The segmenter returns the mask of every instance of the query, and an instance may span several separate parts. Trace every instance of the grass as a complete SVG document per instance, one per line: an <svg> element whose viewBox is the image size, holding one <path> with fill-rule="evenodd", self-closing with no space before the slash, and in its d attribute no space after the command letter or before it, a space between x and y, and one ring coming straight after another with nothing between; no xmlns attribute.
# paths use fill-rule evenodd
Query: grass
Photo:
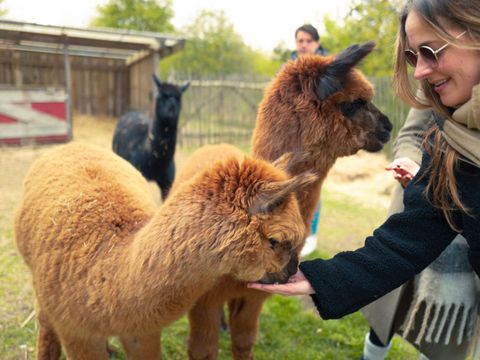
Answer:
<svg viewBox="0 0 480 360"><path fill-rule="evenodd" d="M2 231L0 234L0 358L4 360L17 359L24 359L25 351L29 352L33 352L35 343L36 323L32 321L22 328L21 325L33 309L33 293L31 289L29 273L21 258L17 253L13 245L13 235L11 231Z"/></svg>
<svg viewBox="0 0 480 360"><path fill-rule="evenodd" d="M363 245L365 238L370 235L375 228L382 224L386 212L386 208L370 206L357 201L345 195L331 191L327 188L322 189L322 204L320 221L318 230L319 244L319 248L327 254L334 254L340 251L355 249Z"/></svg>

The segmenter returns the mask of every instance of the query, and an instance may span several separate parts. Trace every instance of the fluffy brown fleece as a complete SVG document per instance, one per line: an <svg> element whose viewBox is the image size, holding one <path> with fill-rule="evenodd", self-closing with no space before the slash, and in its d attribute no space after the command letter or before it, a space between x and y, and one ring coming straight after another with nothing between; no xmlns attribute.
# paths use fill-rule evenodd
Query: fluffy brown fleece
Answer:
<svg viewBox="0 0 480 360"><path fill-rule="evenodd" d="M287 152L301 152L305 160L288 170L294 174L310 169L315 170L320 176L317 182L297 193L303 216L309 226L318 200L322 183L337 158L354 154L362 149L369 151L379 151L388 140L392 127L387 117L383 114L371 103L374 93L371 83L357 69L351 68L372 50L373 46L369 42L360 47L351 47L337 57L306 56L287 63L267 89L263 100L260 105L252 141L253 156L272 161ZM319 87L326 85L330 82L340 84L338 88L334 88L333 93L323 99L319 99ZM335 74L335 67L340 68L346 67L344 74ZM352 58L352 63L342 64L348 56ZM330 68L334 68L333 75L329 75Z"/></svg>
<svg viewBox="0 0 480 360"><path fill-rule="evenodd" d="M34 163L25 180L22 200L15 219L15 230L18 249L31 270L37 301L37 312L40 325L37 344L37 359L59 359L62 344L69 359L95 360L108 358L105 343L108 336L119 336L129 359L160 359L160 330L186 312L199 297L227 276L240 281L254 281L264 279L283 282L295 271L297 264L296 254L305 234L297 202L293 193L294 189L315 180L315 176L307 174L291 178L283 171L262 160L234 156L201 171L180 186L161 208L156 209L148 190L148 185L139 172L124 160L111 152L90 145L70 144L53 149Z"/></svg>
<svg viewBox="0 0 480 360"><path fill-rule="evenodd" d="M321 186L328 172L338 157L352 155L359 150L378 151L388 139L392 127L387 117L372 104L373 87L361 73L353 67L373 49L373 43L350 47L336 57L305 56L286 64L265 91L264 98L260 105L252 141L252 150L255 157L271 161L290 151L294 154L286 165L289 173L298 174L310 169L319 175L318 180L305 187L297 189L296 193L305 226L309 227L320 193ZM191 359L216 359L218 348L219 326L223 302L229 301L229 319L234 359L253 359L252 348L255 342L259 316L263 302L267 296L263 293L246 289L244 284L225 278L198 301L189 313L190 323L189 354ZM179 184L207 164L230 154L238 157L241 152L230 146L218 145L201 149L191 157L174 184Z"/></svg>

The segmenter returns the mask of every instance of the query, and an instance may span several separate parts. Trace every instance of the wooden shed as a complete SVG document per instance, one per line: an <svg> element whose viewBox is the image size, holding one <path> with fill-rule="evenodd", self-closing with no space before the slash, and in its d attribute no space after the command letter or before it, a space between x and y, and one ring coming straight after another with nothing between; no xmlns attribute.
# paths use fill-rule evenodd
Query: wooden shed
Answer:
<svg viewBox="0 0 480 360"><path fill-rule="evenodd" d="M71 138L71 115L72 111L88 114L117 117L129 110L140 110L152 114L155 88L152 79L152 73L156 73L161 59L182 49L184 45L185 38L157 33L109 29L63 27L4 20L0 20L0 143L20 143L24 140L53 141L64 141ZM63 137L59 126L54 126L55 118L63 123ZM42 125L38 118L44 119L44 125L48 123L49 127ZM43 103L32 101L41 98ZM15 100L9 104L8 99ZM15 131L11 125L15 125Z"/></svg>

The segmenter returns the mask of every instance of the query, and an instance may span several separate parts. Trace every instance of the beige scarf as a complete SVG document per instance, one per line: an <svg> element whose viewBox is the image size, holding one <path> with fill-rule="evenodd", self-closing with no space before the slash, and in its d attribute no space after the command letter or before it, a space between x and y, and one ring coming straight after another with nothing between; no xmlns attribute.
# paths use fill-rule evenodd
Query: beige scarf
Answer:
<svg viewBox="0 0 480 360"><path fill-rule="evenodd" d="M401 328L404 337L418 346L420 350L428 356L439 356L429 344L433 343L456 347L460 356L467 347L459 347L465 342L471 343L476 331L477 309L479 305L479 296L480 284L469 263L467 255L468 247L466 240L459 234L437 259L427 268L415 277L414 282L415 289L411 305ZM480 165L480 84L472 89L472 98L466 103L454 111L451 119L446 119L443 125L442 134L449 144L469 162Z"/></svg>
<svg viewBox="0 0 480 360"><path fill-rule="evenodd" d="M476 85L472 91L472 98L466 103L454 111L452 115L452 119L445 120L442 133L444 137L452 147L466 158L474 163L478 166L480 166L480 85Z"/></svg>

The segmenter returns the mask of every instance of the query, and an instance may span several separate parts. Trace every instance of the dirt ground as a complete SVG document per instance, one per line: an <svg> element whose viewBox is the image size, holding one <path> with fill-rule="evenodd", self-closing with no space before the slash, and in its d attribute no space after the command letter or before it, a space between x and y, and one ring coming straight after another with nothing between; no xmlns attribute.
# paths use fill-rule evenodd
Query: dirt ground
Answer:
<svg viewBox="0 0 480 360"><path fill-rule="evenodd" d="M344 194L353 198L357 201L366 204L388 208L391 192L394 185L393 175L385 169L389 162L385 155L380 153L370 153L362 151L353 156L338 159L336 163L330 172L325 182L324 186L330 190Z"/></svg>
<svg viewBox="0 0 480 360"><path fill-rule="evenodd" d="M361 152L357 155L339 159L330 173L325 184L325 188L349 196L359 202L384 208L388 206L389 196L393 183L392 175L384 170L388 162L384 154L374 154ZM34 160L55 145L41 146L0 147L0 232L9 232L12 227L14 210L20 196L22 181L29 167ZM110 148L112 136L116 120L107 118L99 118L77 115L74 119L74 127L75 141L79 141L91 143L104 147ZM188 155L178 148L176 156L177 168L181 168ZM152 196L158 199L160 198L159 191L155 184L151 183Z"/></svg>

